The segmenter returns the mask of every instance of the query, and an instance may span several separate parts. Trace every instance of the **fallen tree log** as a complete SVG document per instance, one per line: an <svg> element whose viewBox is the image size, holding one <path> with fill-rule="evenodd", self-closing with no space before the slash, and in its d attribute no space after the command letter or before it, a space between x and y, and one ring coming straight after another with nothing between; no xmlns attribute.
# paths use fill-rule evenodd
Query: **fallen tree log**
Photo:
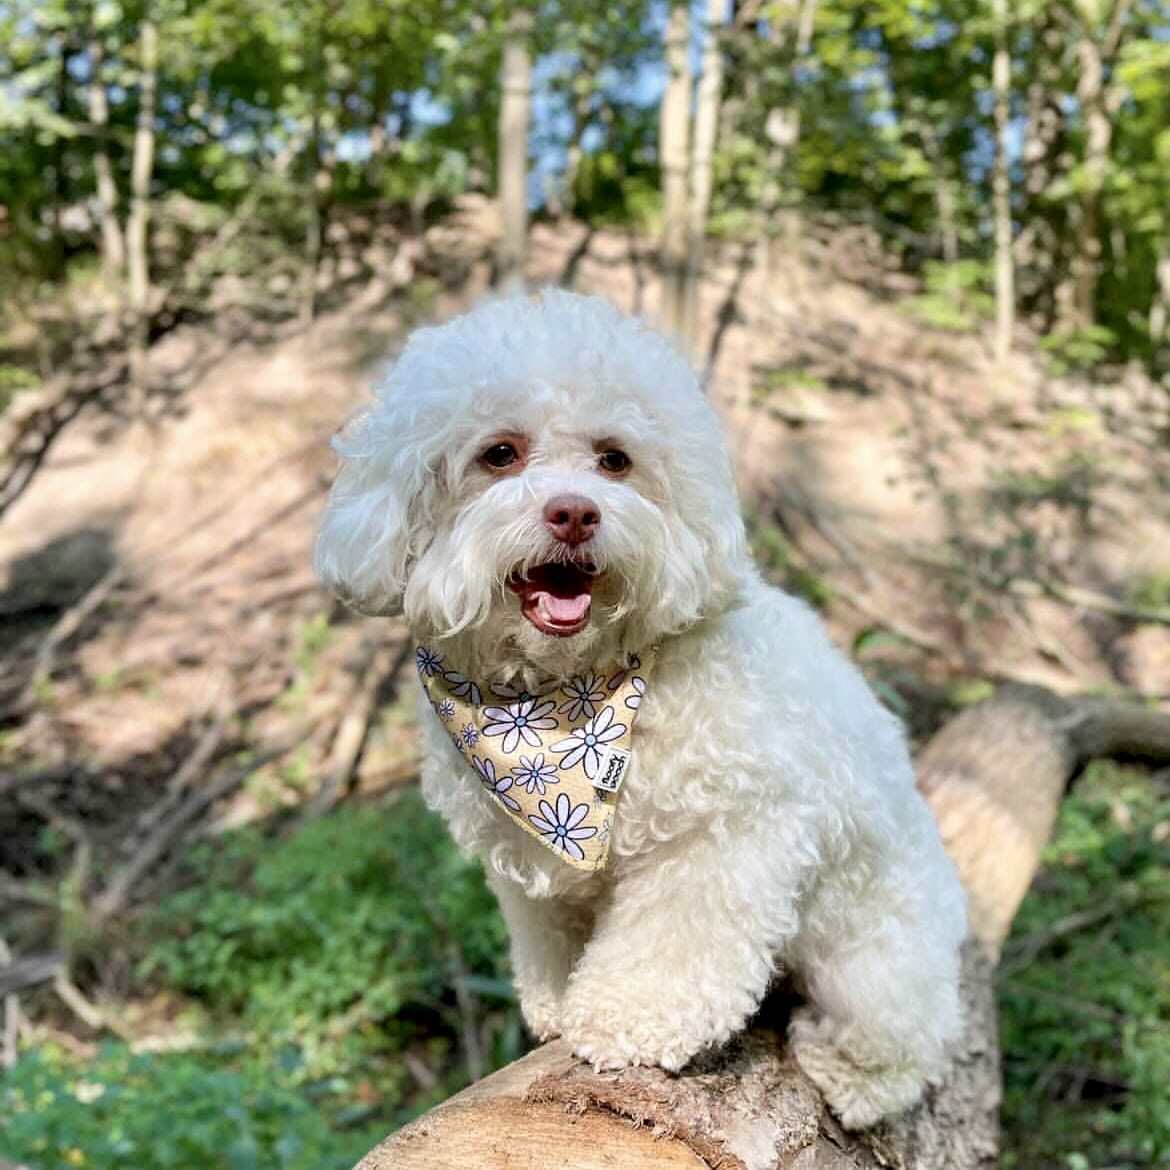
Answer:
<svg viewBox="0 0 1170 1170"><path fill-rule="evenodd" d="M679 1076L644 1068L598 1074L574 1058L563 1041L551 1042L457 1095L386 1139L360 1162L357 1170L562 1170L683 1170L844 1170L896 1166L911 1170L973 1170L997 1165L1000 1080L993 979L998 954L1039 862L1068 781L1089 757L1115 753L1163 761L1170 758L1170 716L1130 706L1059 698L1037 688L1012 687L952 720L919 756L919 785L932 808L970 898L972 932L964 953L965 1025L950 1072L907 1116L859 1135L844 1132L785 1050L784 1033L790 994L781 988L771 995L748 1030L729 1045L692 1063Z"/></svg>

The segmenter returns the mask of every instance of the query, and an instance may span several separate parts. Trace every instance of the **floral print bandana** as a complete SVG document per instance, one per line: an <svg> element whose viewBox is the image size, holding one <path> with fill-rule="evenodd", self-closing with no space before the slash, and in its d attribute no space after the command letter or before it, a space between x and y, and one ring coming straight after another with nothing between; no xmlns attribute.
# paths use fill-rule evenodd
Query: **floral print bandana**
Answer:
<svg viewBox="0 0 1170 1170"><path fill-rule="evenodd" d="M415 654L420 680L434 712L490 796L518 824L575 869L600 871L606 864L617 801L630 758L633 728L653 664L653 650L606 670L591 671L564 681L552 680L532 693L497 683L484 686L464 676L435 651L420 645Z"/></svg>

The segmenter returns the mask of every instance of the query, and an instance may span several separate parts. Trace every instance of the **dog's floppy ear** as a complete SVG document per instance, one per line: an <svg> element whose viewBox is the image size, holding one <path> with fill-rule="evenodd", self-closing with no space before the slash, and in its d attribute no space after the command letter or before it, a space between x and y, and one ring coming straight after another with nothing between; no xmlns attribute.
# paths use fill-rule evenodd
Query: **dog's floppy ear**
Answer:
<svg viewBox="0 0 1170 1170"><path fill-rule="evenodd" d="M430 541L437 463L443 456L444 425L430 417L433 413L393 375L379 393L377 402L357 415L332 444L342 459L316 543L315 566L323 582L352 607L371 616L401 614L403 595L412 566Z"/></svg>
<svg viewBox="0 0 1170 1170"><path fill-rule="evenodd" d="M705 545L711 574L711 602L719 609L737 594L747 573L751 572L751 562L740 504L729 474L724 491L712 491L708 500L708 509L699 525L700 536Z"/></svg>

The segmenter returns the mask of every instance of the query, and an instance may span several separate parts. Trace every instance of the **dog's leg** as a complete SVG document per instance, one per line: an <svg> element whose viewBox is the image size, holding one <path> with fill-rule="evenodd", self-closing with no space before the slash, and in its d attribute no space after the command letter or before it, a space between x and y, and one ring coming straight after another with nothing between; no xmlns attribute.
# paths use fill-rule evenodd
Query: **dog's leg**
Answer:
<svg viewBox="0 0 1170 1170"><path fill-rule="evenodd" d="M945 1070L948 1046L959 1032L958 947L952 920L932 919L924 907L899 906L897 896L887 890L886 895L864 900L842 916L839 900L832 930L810 929L793 952L792 961L811 1005L795 1012L788 1033L798 1061L848 1128L864 1128L917 1102L927 1082Z"/></svg>
<svg viewBox="0 0 1170 1170"><path fill-rule="evenodd" d="M490 874L488 880L497 898L509 932L514 983L519 997L522 1013L531 1032L542 1041L561 1034L561 1006L569 976L583 948L589 925L589 916L583 907L554 898L531 899L518 884L506 877Z"/></svg>
<svg viewBox="0 0 1170 1170"><path fill-rule="evenodd" d="M576 1054L599 1068L653 1063L675 1071L703 1048L724 1041L742 1026L764 996L784 934L796 928L792 885L779 880L758 840L717 841L706 837L674 843L665 859L656 853L653 864L621 877L571 978L562 1013L562 1030Z"/></svg>

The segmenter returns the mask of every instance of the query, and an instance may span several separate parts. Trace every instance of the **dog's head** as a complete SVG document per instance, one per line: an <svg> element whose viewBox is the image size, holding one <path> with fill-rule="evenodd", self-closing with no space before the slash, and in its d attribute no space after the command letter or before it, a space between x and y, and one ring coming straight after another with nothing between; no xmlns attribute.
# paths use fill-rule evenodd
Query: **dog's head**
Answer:
<svg viewBox="0 0 1170 1170"><path fill-rule="evenodd" d="M718 422L686 361L667 341L601 299L549 291L536 301L520 298L491 302L443 326L416 332L369 406L334 443L343 460L319 538L316 563L324 580L355 607L367 613L404 613L420 639L456 639L483 666L523 665L557 671L617 657L680 630L731 602L747 569L743 530Z"/></svg>

